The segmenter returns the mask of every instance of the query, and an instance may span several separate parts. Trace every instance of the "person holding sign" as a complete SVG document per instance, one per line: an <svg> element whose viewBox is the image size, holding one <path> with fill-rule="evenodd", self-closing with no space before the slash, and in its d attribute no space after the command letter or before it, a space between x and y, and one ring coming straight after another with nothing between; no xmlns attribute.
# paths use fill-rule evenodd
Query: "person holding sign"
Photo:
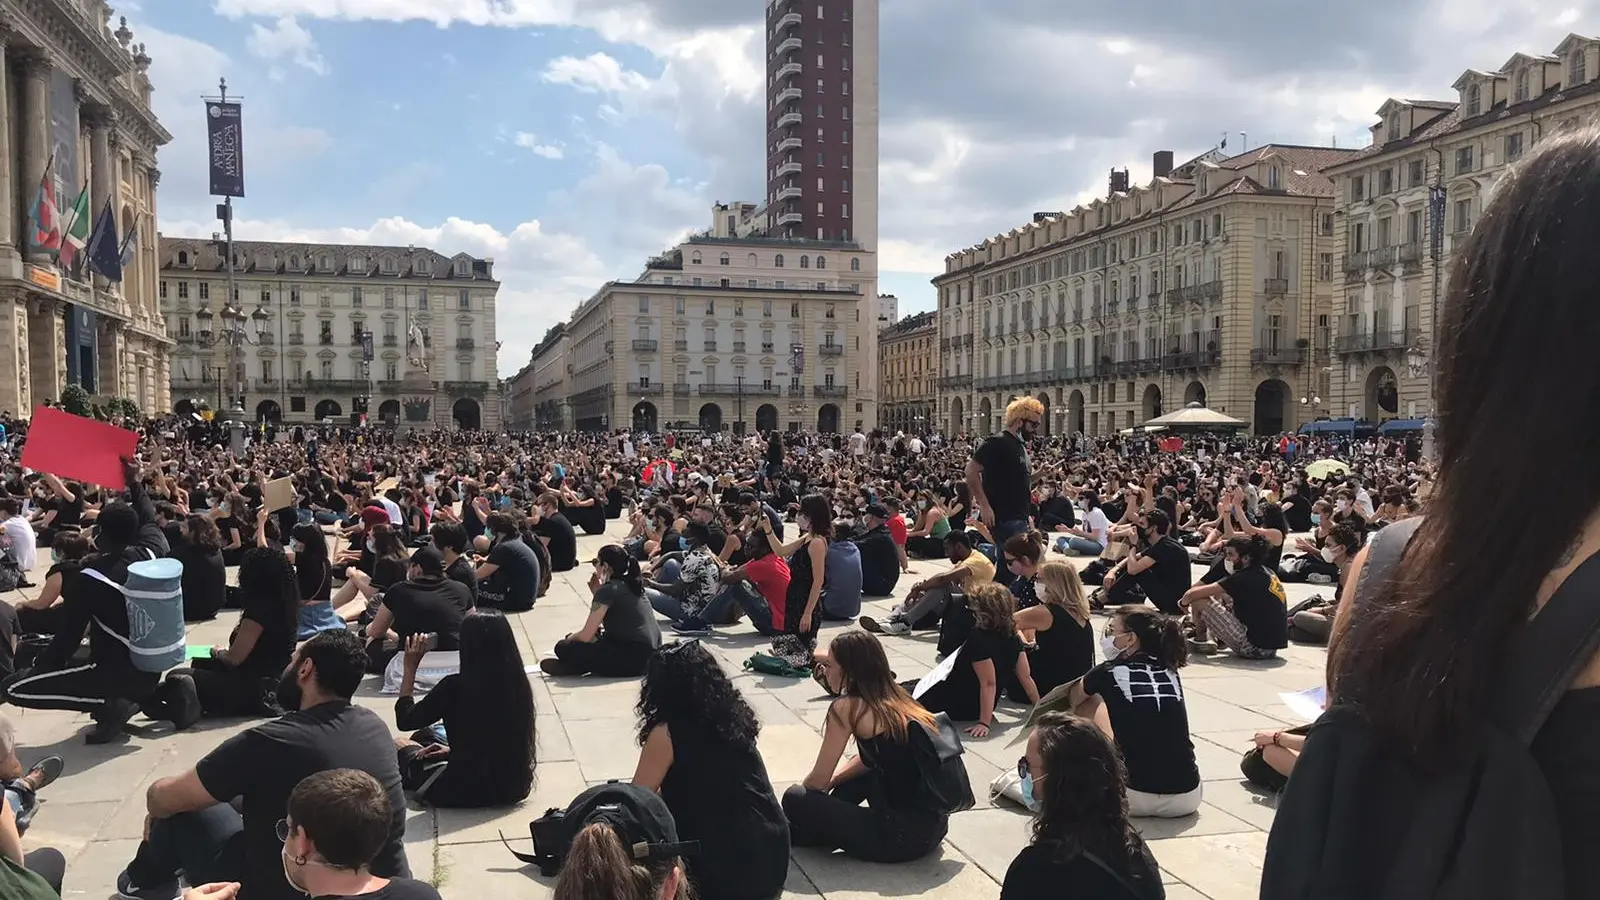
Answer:
<svg viewBox="0 0 1600 900"><path fill-rule="evenodd" d="M130 621L130 604L121 592L132 564L165 556L169 548L132 458L124 457L122 476L129 498L110 502L99 513L94 551L84 560L83 575L72 595L65 598L62 626L32 668L0 683L5 699L22 708L75 710L92 714L95 726L85 735L87 743L104 744L120 736L127 721L140 709L153 718L170 719L178 729L186 729L200 719L201 707L192 678L176 676L162 684L159 673L140 668L133 659L133 644L154 626L141 606L139 621ZM90 642L90 663L70 664L87 631Z"/></svg>

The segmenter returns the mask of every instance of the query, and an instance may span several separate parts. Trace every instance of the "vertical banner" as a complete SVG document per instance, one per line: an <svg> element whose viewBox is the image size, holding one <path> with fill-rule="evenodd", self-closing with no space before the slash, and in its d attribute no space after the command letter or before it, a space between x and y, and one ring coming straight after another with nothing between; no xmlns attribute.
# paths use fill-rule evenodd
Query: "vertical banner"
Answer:
<svg viewBox="0 0 1600 900"><path fill-rule="evenodd" d="M78 110L77 88L71 75L58 69L52 71L49 86L49 137L53 162L51 173L53 177L52 191L56 210L65 218L73 208L84 182L80 156L80 126ZM29 184L28 189L32 190L35 186Z"/></svg>
<svg viewBox="0 0 1600 900"><path fill-rule="evenodd" d="M210 195L228 197L245 197L240 103L211 100L206 102L208 137Z"/></svg>
<svg viewBox="0 0 1600 900"><path fill-rule="evenodd" d="M1446 189L1440 185L1436 185L1430 188L1428 209L1431 246L1431 257L1435 260L1439 259L1443 251L1446 205Z"/></svg>

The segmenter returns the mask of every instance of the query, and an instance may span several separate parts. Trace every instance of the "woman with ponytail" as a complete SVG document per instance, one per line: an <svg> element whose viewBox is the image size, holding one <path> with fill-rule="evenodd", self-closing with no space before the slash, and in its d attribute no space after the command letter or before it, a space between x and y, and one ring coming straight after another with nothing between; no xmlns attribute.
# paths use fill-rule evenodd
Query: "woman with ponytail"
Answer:
<svg viewBox="0 0 1600 900"><path fill-rule="evenodd" d="M587 790L566 811L578 828L564 858L553 894L554 900L690 900L689 882L674 820L658 794L631 784L609 784Z"/></svg>
<svg viewBox="0 0 1600 900"><path fill-rule="evenodd" d="M1103 661L1069 689L1068 706L1080 717L1092 719L1113 738L1127 766L1128 799L1131 816L1174 818L1194 814L1202 801L1202 791L1178 669L1187 664L1188 648L1178 620L1143 605L1116 608L1100 639Z"/></svg>
<svg viewBox="0 0 1600 900"><path fill-rule="evenodd" d="M636 677L644 674L649 657L661 646L661 631L645 593L638 561L621 545L609 545L601 548L594 563L594 572L589 582L592 599L591 609L582 629L554 645L555 657L540 661L541 669L548 675L578 675L588 673L606 677Z"/></svg>

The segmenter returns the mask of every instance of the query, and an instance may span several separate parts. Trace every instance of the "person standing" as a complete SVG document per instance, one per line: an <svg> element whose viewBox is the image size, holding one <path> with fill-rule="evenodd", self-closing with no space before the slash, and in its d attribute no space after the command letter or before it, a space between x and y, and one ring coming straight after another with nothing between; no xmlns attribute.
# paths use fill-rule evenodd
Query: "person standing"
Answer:
<svg viewBox="0 0 1600 900"><path fill-rule="evenodd" d="M1003 433L986 438L966 465L965 482L971 493L981 521L990 531L996 545L1003 547L1011 537L1027 529L1031 497L1031 471L1027 442L1033 440L1044 414L1043 406L1036 398L1024 397L1012 402L1005 410ZM1005 569L996 574L998 582L1008 585L1015 576Z"/></svg>

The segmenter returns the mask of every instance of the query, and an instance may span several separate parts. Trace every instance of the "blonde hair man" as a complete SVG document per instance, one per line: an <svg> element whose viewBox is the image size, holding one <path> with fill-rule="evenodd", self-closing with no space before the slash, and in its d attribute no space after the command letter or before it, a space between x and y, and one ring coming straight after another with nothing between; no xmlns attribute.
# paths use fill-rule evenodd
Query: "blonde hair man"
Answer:
<svg viewBox="0 0 1600 900"><path fill-rule="evenodd" d="M1004 417L1004 432L983 440L966 466L965 479L981 522L988 527L997 547L1003 547L1006 541L1027 529L1032 506L1031 487L1031 465L1026 444L1034 438L1045 414L1043 403L1032 397L1020 397L1007 406ZM1007 569L1001 568L996 579L1007 585L1015 576Z"/></svg>

